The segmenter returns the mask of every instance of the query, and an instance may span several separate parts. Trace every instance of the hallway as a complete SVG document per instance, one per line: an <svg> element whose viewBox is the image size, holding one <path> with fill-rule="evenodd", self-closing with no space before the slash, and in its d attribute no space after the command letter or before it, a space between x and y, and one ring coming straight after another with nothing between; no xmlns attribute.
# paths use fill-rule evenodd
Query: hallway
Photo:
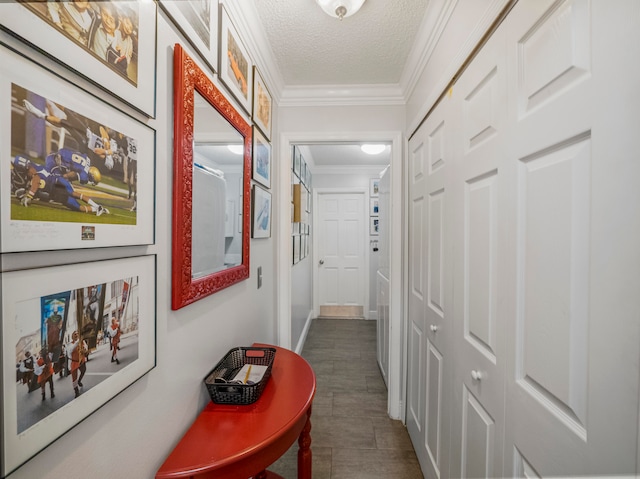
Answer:
<svg viewBox="0 0 640 479"><path fill-rule="evenodd" d="M313 458L313 479L320 479L395 479L410 479L423 477L406 429L400 421L390 420L386 412L387 402L387 391L376 363L376 321L348 319L313 319L302 353L314 370L317 378L317 390L313 405L311 437ZM296 479L297 443L269 469L287 479Z"/></svg>

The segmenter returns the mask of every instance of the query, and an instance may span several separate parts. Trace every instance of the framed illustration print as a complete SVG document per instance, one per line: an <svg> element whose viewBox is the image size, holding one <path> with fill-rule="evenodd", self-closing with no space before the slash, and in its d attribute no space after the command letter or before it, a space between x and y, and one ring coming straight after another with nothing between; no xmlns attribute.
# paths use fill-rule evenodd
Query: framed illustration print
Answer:
<svg viewBox="0 0 640 479"><path fill-rule="evenodd" d="M198 52L202 58L213 71L217 71L218 65L218 4L217 0L159 0L160 7L170 16L174 23Z"/></svg>
<svg viewBox="0 0 640 479"><path fill-rule="evenodd" d="M69 67L109 93L121 99L148 116L155 116L156 3L121 0L97 2L70 2L16 1L0 3L0 28L18 37L42 51L54 60Z"/></svg>
<svg viewBox="0 0 640 479"><path fill-rule="evenodd" d="M301 239L300 241L301 236L299 235L294 235L296 236L292 236L293 240L293 264L297 264L300 260L300 253Z"/></svg>
<svg viewBox="0 0 640 479"><path fill-rule="evenodd" d="M254 127L253 134L253 152L252 179L270 189L271 167L271 145L258 129Z"/></svg>
<svg viewBox="0 0 640 479"><path fill-rule="evenodd" d="M252 82L253 64L246 48L243 43L226 10L224 5L220 4L220 38L219 43L220 47L219 60L219 77L227 87L232 94L247 112L251 114L252 90Z"/></svg>
<svg viewBox="0 0 640 479"><path fill-rule="evenodd" d="M379 182L380 182L379 178L372 178L374 179L370 179L370 197L378 197L379 195Z"/></svg>
<svg viewBox="0 0 640 479"><path fill-rule="evenodd" d="M0 45L0 122L7 127L0 130L0 216L3 226L0 236L0 252L12 252L152 244L154 240L155 131L150 128L29 60Z"/></svg>
<svg viewBox="0 0 640 479"><path fill-rule="evenodd" d="M271 137L272 101L272 98L261 75L256 67L254 65L253 76L254 81L253 90L252 117L254 122L262 132L269 141Z"/></svg>
<svg viewBox="0 0 640 479"><path fill-rule="evenodd" d="M3 382L2 387L2 454L4 461L0 475L3 478L155 367L156 354L155 343L156 320L155 313L155 255L144 256L1 273L2 289L2 353ZM23 365L20 380L16 380L15 364Z"/></svg>
<svg viewBox="0 0 640 479"><path fill-rule="evenodd" d="M370 235L378 235L379 233L379 218L377 217L370 217Z"/></svg>
<svg viewBox="0 0 640 479"><path fill-rule="evenodd" d="M267 238L271 236L271 193L257 185L253 185L253 191L252 214L252 238Z"/></svg>

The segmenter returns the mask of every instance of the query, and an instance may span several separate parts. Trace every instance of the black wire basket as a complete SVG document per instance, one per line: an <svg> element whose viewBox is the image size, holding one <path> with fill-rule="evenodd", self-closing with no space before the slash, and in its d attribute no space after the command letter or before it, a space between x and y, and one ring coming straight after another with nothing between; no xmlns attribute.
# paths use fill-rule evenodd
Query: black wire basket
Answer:
<svg viewBox="0 0 640 479"><path fill-rule="evenodd" d="M248 405L257 401L263 391L270 376L276 350L275 348L246 347L238 347L230 350L222 360L205 377L204 382L212 401L217 404ZM243 367L247 365L267 366L260 380L255 383L247 383L246 378L238 380L238 376Z"/></svg>

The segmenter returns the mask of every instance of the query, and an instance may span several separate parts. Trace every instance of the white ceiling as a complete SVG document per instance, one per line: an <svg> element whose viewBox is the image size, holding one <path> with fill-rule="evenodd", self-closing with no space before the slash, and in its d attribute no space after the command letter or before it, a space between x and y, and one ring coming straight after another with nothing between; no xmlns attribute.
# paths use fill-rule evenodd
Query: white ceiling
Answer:
<svg viewBox="0 0 640 479"><path fill-rule="evenodd" d="M325 14L314 0L253 0L286 86L315 85L349 85L394 84L399 82L410 50L425 13L428 0L367 0L357 13L340 21Z"/></svg>
<svg viewBox="0 0 640 479"><path fill-rule="evenodd" d="M366 0L360 11L341 21L324 13L314 0L253 0L284 83L284 88L317 87L349 88L349 86L399 84L409 55L424 17L429 0ZM362 153L358 145L315 145L308 145L308 151L315 166L325 167L336 166L384 166L390 163L390 147L381 155L373 156Z"/></svg>

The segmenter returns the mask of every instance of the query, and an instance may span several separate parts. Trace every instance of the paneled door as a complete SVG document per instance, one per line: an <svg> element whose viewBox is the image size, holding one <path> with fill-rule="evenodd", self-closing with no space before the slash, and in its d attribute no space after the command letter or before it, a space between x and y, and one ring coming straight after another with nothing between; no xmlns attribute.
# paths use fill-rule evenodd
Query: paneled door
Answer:
<svg viewBox="0 0 640 479"><path fill-rule="evenodd" d="M638 252L640 241L638 135L640 131L639 111L640 5L634 0L595 1L583 0L563 1L539 0L519 2L510 14L507 33L509 80L509 175L515 191L509 213L513 295L513 320L508 331L511 345L507 394L505 476L532 477L635 474L638 435L638 386L640 259Z"/></svg>
<svg viewBox="0 0 640 479"><path fill-rule="evenodd" d="M505 206L508 202L508 189L503 169L506 160L505 149L506 100L505 96L507 76L506 69L504 30L499 28L493 35L456 84L453 91L456 129L454 179L451 198L453 203L452 223L454 251L454 341L455 364L453 384L454 408L452 415L452 477L500 477L502 473L502 456L504 425L504 393L505 357L504 332L509 312L504 301L499 301L507 292Z"/></svg>
<svg viewBox="0 0 640 479"><path fill-rule="evenodd" d="M365 258L366 233L365 226L365 193L340 193L326 192L318 190L318 294L320 307L327 306L347 306L362 309L365 305L367 283L366 279Z"/></svg>
<svg viewBox="0 0 640 479"><path fill-rule="evenodd" d="M449 363L451 344L452 325L450 319L452 295L450 268L450 243L446 227L448 188L447 173L452 167L448 141L449 125L446 117L450 106L445 99L436 109L409 143L409 262L408 369L406 421L409 433L422 468L427 477L448 477L449 397L451 372Z"/></svg>

